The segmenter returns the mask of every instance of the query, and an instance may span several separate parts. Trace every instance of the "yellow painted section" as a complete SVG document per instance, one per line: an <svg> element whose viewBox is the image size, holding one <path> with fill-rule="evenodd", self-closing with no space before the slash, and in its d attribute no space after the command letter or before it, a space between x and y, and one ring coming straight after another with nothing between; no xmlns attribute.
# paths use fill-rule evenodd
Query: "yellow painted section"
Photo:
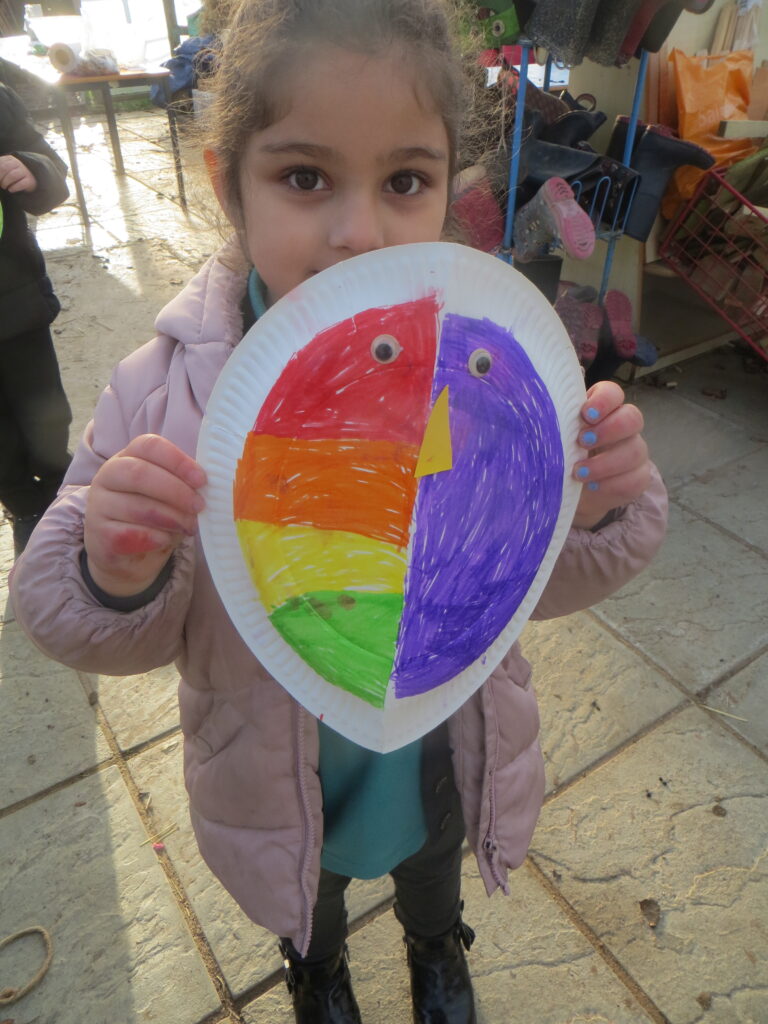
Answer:
<svg viewBox="0 0 768 1024"><path fill-rule="evenodd" d="M448 386L442 390L433 407L425 432L415 471L417 478L452 469L452 447L450 429L449 398Z"/></svg>
<svg viewBox="0 0 768 1024"><path fill-rule="evenodd" d="M403 594L406 565L406 549L358 534L296 525L281 526L247 520L237 520L236 525L241 547L251 575L268 612L283 605L288 600L311 592L357 590L375 593Z"/></svg>

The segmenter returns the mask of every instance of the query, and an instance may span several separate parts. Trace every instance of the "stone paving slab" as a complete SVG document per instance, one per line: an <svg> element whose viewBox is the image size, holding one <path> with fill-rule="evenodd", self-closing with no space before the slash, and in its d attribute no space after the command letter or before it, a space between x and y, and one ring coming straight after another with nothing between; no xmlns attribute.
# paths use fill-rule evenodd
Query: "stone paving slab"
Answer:
<svg viewBox="0 0 768 1024"><path fill-rule="evenodd" d="M644 572L615 595L593 608L594 614L610 625L689 690L697 692L760 651L768 642L768 592L765 562L744 546L698 518L671 505L669 529L664 546L654 562Z"/></svg>
<svg viewBox="0 0 768 1024"><path fill-rule="evenodd" d="M175 667L171 665L139 675L115 677L102 675L94 678L99 703L122 751L127 751L141 744L160 737L179 726L179 716L177 695L179 676Z"/></svg>
<svg viewBox="0 0 768 1024"><path fill-rule="evenodd" d="M741 426L733 425L709 409L676 395L671 402L669 393L638 384L627 389L627 400L638 405L645 417L644 435L653 459L658 466L668 487L672 489L700 474L749 454L759 447L761 443ZM685 444L677 443L679 438L685 438Z"/></svg>
<svg viewBox="0 0 768 1024"><path fill-rule="evenodd" d="M768 704L768 652L706 696L706 704L727 713L726 723L768 755L768 715L766 711Z"/></svg>
<svg viewBox="0 0 768 1024"><path fill-rule="evenodd" d="M676 494L676 498L681 504L736 534L746 542L760 549L768 555L768 513L765 502L766 481L768 477L768 445L753 453L719 469L708 472L682 488ZM766 387L766 402L768 405L768 387Z"/></svg>
<svg viewBox="0 0 768 1024"><path fill-rule="evenodd" d="M164 839L169 855L230 988L237 995L266 978L280 968L281 963L274 936L251 922L211 873L200 857L189 819L187 799L182 772L182 742L179 736L129 759L129 769L140 790L151 795L151 810L158 833L171 824L177 824L178 830ZM368 882L354 880L350 887L347 906L351 923L392 896L394 890L388 877Z"/></svg>
<svg viewBox="0 0 768 1024"><path fill-rule="evenodd" d="M739 426L755 439L768 443L768 418L766 414L766 392L767 384L765 372L750 373L744 371L744 360L740 351L732 346L724 346L705 357L688 361L680 365L681 373L674 375L678 385L676 394L702 407L709 412ZM726 395L714 399L707 391Z"/></svg>
<svg viewBox="0 0 768 1024"><path fill-rule="evenodd" d="M632 747L546 804L533 841L532 857L559 886L561 892L673 1024L756 1024L768 1020L768 877L766 857L768 834L768 798L765 763L702 711L690 708L671 718Z"/></svg>
<svg viewBox="0 0 768 1024"><path fill-rule="evenodd" d="M195 1024L221 1005L151 846L142 844L146 836L117 768L108 770L55 792L0 821L0 932L5 935L38 923L51 933L55 951L48 975L17 1005L6 1008L6 1015L20 1024L132 1024L155 1021L165 1024ZM3 950L3 984L23 985L42 962L36 938Z"/></svg>
<svg viewBox="0 0 768 1024"><path fill-rule="evenodd" d="M110 751L77 674L72 670L49 660L32 645L15 622L0 624L0 701L2 705L3 737L0 747L0 807L6 807L94 766L110 757Z"/></svg>
<svg viewBox="0 0 768 1024"><path fill-rule="evenodd" d="M498 893L489 901L472 857L465 859L463 890L466 920L478 934L468 958L473 979L479 1024L506 1024L511 1021L545 1024L638 1024L649 1019L639 1003L525 868L512 877L512 895L506 899ZM400 925L389 911L350 937L350 973L365 1024L404 1024L411 1019L408 973ZM243 1009L245 1024L291 1024L293 1016L283 981Z"/></svg>
<svg viewBox="0 0 768 1024"><path fill-rule="evenodd" d="M555 620L528 623L521 638L523 652L533 666L533 678L541 712L541 741L547 766L547 790L555 789L619 746L685 699L680 691L634 652L618 641L587 614L581 613Z"/></svg>
<svg viewBox="0 0 768 1024"><path fill-rule="evenodd" d="M15 621L15 614L8 598L7 579L14 560L13 540L11 522L7 519L3 518L0 510L0 624Z"/></svg>

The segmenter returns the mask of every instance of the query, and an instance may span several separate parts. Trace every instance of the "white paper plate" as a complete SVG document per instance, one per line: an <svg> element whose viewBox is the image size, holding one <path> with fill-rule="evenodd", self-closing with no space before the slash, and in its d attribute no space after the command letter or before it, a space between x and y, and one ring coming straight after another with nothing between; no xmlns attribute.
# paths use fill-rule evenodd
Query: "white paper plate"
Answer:
<svg viewBox="0 0 768 1024"><path fill-rule="evenodd" d="M216 586L232 621L256 657L302 705L342 734L371 750L391 751L423 735L457 709L491 673L518 636L542 592L571 524L581 487L572 478L584 391L582 372L562 323L537 288L503 261L461 245L432 243L388 248L346 261L300 285L265 314L236 348L214 387L200 433L197 456L208 474L207 507L200 520L204 550ZM447 384L454 468L417 479L413 468L432 406ZM388 363L376 362L371 343L384 334L396 356Z"/></svg>

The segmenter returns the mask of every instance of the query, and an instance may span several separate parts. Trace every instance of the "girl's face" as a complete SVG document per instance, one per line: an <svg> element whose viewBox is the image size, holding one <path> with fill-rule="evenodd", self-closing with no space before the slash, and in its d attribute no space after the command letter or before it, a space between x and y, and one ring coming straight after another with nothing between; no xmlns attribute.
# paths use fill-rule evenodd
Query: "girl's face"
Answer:
<svg viewBox="0 0 768 1024"><path fill-rule="evenodd" d="M406 61L393 57L368 57L337 48L308 58L295 73L288 97L288 114L250 138L241 165L241 188L246 244L251 259L266 287L268 305L311 276L349 257L396 244L439 240L448 203L449 143L443 120L428 98L415 88Z"/></svg>

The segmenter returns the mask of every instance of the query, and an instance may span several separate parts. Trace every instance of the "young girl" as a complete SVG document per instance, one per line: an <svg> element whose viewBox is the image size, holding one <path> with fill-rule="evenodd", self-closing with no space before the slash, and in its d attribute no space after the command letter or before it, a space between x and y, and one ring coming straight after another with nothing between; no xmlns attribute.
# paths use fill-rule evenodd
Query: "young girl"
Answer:
<svg viewBox="0 0 768 1024"><path fill-rule="evenodd" d="M537 740L538 717L527 666L516 644L490 678L449 721L422 740L390 755L377 755L356 746L315 721L259 664L235 631L214 588L196 533L205 473L192 457L211 388L229 355L260 312L305 279L349 257L386 246L440 239L455 173L463 87L441 0L243 0L232 21L218 74L214 137L207 158L217 194L236 235L159 314L156 338L120 363L85 433L60 495L36 531L11 580L13 602L19 623L48 655L83 671L138 674L175 660L182 676L179 695L192 820L203 858L251 918L279 935L297 1022L349 1024L360 1020L346 961L344 891L351 877L394 876L397 915L405 931L415 1022L468 1024L476 1019L464 953L474 935L460 917L461 842L468 837L490 895L524 858L543 797L543 763ZM537 617L567 614L596 602L632 578L653 556L664 533L665 492L640 436L642 417L612 382L592 388L584 409L578 479L586 482L572 530L536 611Z"/></svg>

